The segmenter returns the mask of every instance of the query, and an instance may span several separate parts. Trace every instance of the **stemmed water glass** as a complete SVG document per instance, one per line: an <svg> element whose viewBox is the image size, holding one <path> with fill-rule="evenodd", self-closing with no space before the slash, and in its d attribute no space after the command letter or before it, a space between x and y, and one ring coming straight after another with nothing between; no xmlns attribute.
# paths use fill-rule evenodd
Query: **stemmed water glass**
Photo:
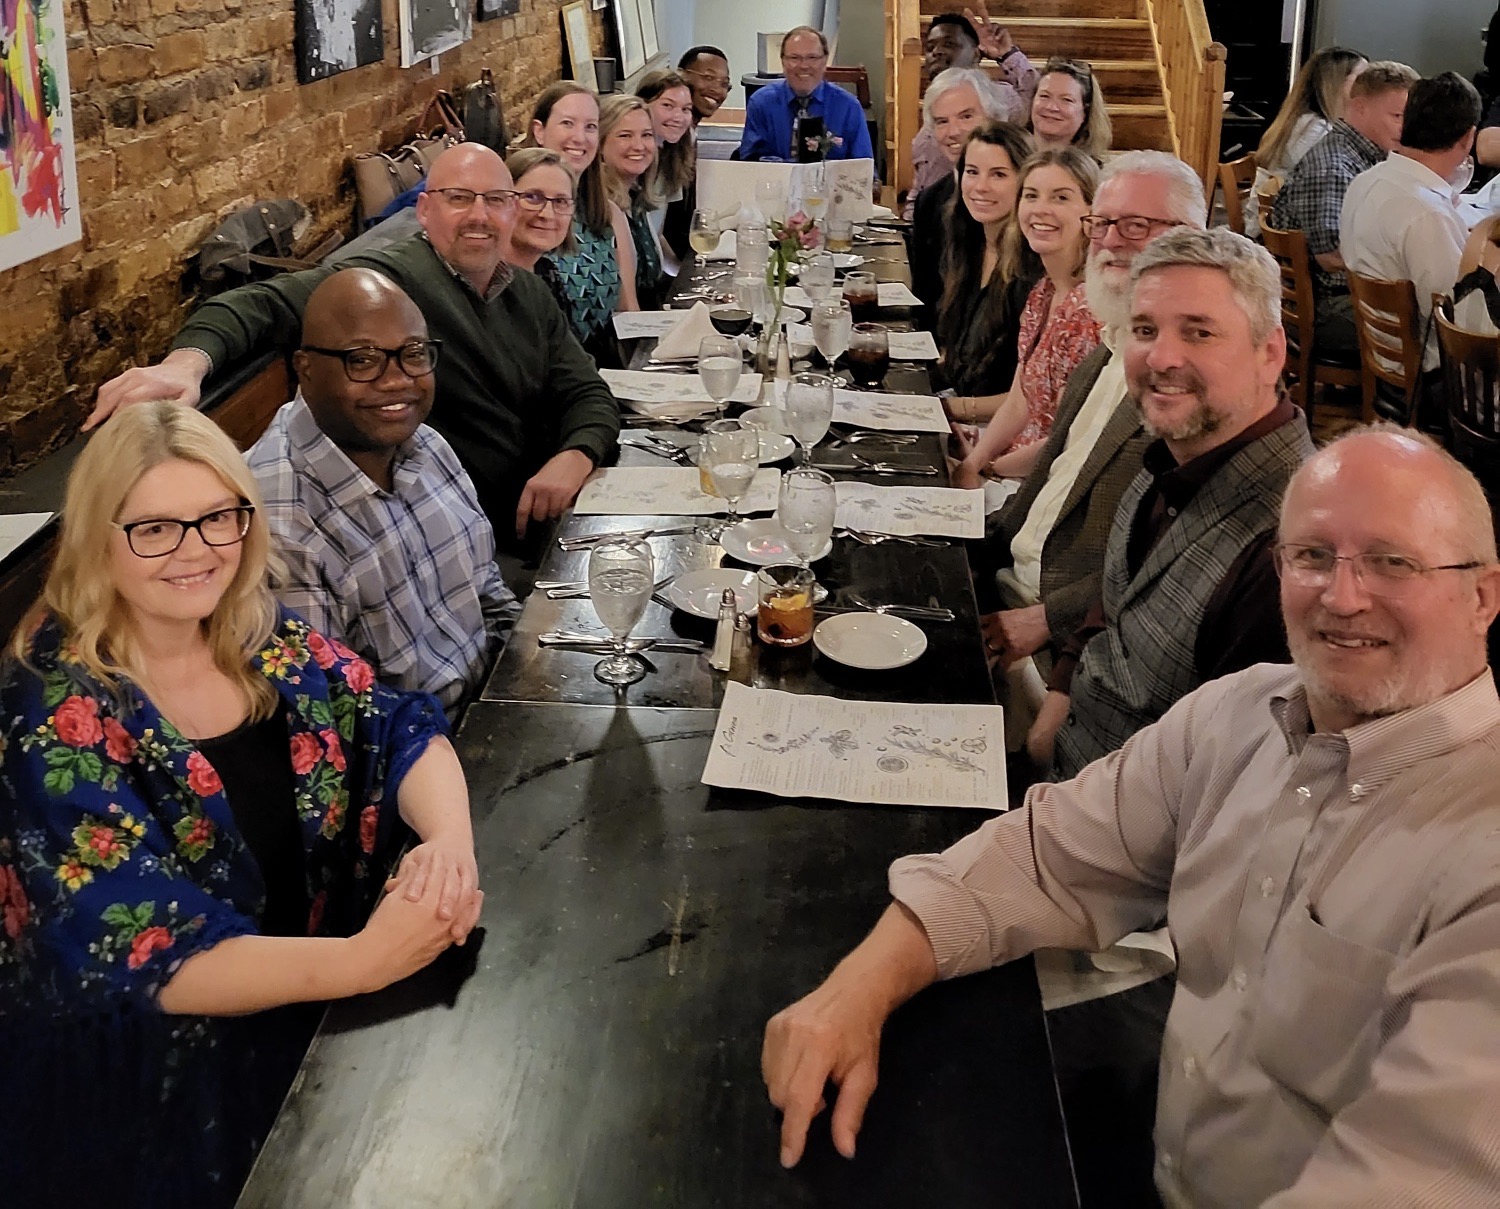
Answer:
<svg viewBox="0 0 1500 1209"><path fill-rule="evenodd" d="M788 386L785 402L785 411L788 430L800 447L800 466L809 465L812 448L827 434L832 418L834 406L834 382L832 378L821 374L803 373L795 376Z"/></svg>
<svg viewBox="0 0 1500 1209"><path fill-rule="evenodd" d="M835 523L837 504L835 480L826 472L806 467L796 467L785 472L782 477L778 505L777 521L787 536L787 545L805 568L830 541ZM826 589L814 584L814 601L827 599Z"/></svg>
<svg viewBox="0 0 1500 1209"><path fill-rule="evenodd" d="M816 303L830 298L833 294L835 283L835 269L833 256L825 252L820 252L811 256L802 264L799 276L801 286L811 299Z"/></svg>
<svg viewBox="0 0 1500 1209"><path fill-rule="evenodd" d="M815 344L831 371L835 363L848 349L853 327L852 311L847 302L840 298L831 298L817 303L812 310L811 322Z"/></svg>
<svg viewBox="0 0 1500 1209"><path fill-rule="evenodd" d="M618 687L641 680L649 669L645 661L628 650L628 637L646 608L654 589L654 561L650 545L639 539L617 539L598 543L591 552L588 569L590 599L601 623L611 632L613 653L595 666L594 675L602 682Z"/></svg>
<svg viewBox="0 0 1500 1209"><path fill-rule="evenodd" d="M749 489L759 467L759 429L741 420L723 419L707 425L700 440L699 461L700 473L712 485L713 494L727 501L727 518L722 522L710 526L701 531L711 540L718 541L726 529L740 521L737 510L739 501Z"/></svg>
<svg viewBox="0 0 1500 1209"><path fill-rule="evenodd" d="M722 417L726 400L732 396L739 383L743 368L742 353L738 341L734 338L716 335L703 338L700 342L697 360L697 370L701 384L715 405L718 413Z"/></svg>
<svg viewBox="0 0 1500 1209"><path fill-rule="evenodd" d="M752 317L752 324L758 328L764 325L770 304L769 293L762 275L752 275L740 274L734 278L734 299L736 307L749 312Z"/></svg>

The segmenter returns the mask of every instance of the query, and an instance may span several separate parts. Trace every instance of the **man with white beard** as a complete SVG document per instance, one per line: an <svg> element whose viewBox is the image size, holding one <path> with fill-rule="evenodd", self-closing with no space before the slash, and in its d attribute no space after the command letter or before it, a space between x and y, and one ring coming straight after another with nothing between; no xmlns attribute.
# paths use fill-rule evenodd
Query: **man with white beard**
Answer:
<svg viewBox="0 0 1500 1209"><path fill-rule="evenodd" d="M1090 215L1083 220L1091 240L1085 283L1090 308L1105 329L1101 345L1073 372L1062 396L1052 430L1031 473L999 514L986 540L984 569L996 569L1000 609L981 618L990 652L1002 667L1036 654L1050 671L1050 648L1059 647L1078 629L1100 592L1105 546L1119 499L1141 467L1141 457L1149 441L1141 425L1140 412L1127 393L1123 349L1129 315L1130 267L1137 254L1156 236L1176 226L1204 228L1207 215L1202 182L1184 162L1162 151L1131 151L1112 159L1104 172Z"/></svg>

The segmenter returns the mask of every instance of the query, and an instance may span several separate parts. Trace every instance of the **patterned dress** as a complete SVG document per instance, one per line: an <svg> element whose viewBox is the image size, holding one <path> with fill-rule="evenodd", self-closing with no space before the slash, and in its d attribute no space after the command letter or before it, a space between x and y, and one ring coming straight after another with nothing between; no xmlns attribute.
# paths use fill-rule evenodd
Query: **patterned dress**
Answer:
<svg viewBox="0 0 1500 1209"><path fill-rule="evenodd" d="M620 300L621 282L619 266L615 253L613 231L608 227L603 234L595 234L576 213L573 220L573 235L577 245L576 252L568 254L553 253L549 258L568 303L567 313L575 333L586 347L602 332L607 331Z"/></svg>
<svg viewBox="0 0 1500 1209"><path fill-rule="evenodd" d="M1043 440L1049 433L1065 384L1075 368L1102 340L1102 328L1089 308L1081 281L1060 300L1049 321L1047 317L1055 292L1053 281L1045 275L1032 288L1021 317L1018 341L1019 379L1027 407L1028 422L1006 452Z"/></svg>
<svg viewBox="0 0 1500 1209"><path fill-rule="evenodd" d="M307 1010L287 1007L240 1017L172 1016L160 1011L155 998L184 960L229 938L259 933L266 881L234 821L219 775L195 742L181 735L129 680L115 696L74 658L54 622L36 632L26 666L11 665L0 698L0 1049L0 1186L16 1193L15 1205L49 1203L61 1182L86 1169L109 1180L108 1203L121 1208L231 1205L308 1039ZM284 611L275 632L251 662L281 696L305 864L309 935L346 936L358 929L377 899L399 826L395 793L407 771L446 724L440 705L427 694L397 693L377 683L369 664Z"/></svg>

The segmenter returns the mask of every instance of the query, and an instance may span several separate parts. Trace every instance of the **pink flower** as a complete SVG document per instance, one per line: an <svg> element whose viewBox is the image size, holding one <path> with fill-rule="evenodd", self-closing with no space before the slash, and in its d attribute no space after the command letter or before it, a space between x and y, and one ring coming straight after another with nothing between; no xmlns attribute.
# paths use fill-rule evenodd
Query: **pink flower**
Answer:
<svg viewBox="0 0 1500 1209"><path fill-rule="evenodd" d="M316 736L305 731L291 737L291 760L294 773L299 776L305 776L313 769L322 757L322 748Z"/></svg>
<svg viewBox="0 0 1500 1209"><path fill-rule="evenodd" d="M365 807L361 813L360 820L360 841L361 849L366 853L372 853L374 849L378 824L378 808L373 804Z"/></svg>
<svg viewBox="0 0 1500 1209"><path fill-rule="evenodd" d="M148 961L154 952L170 948L174 941L166 927L154 926L141 931L131 943L131 950L127 962L127 967L133 970L138 969Z"/></svg>
<svg viewBox="0 0 1500 1209"><path fill-rule="evenodd" d="M313 631L308 634L307 643L312 656L320 668L326 670L332 666L336 658L335 650L322 635Z"/></svg>
<svg viewBox="0 0 1500 1209"><path fill-rule="evenodd" d="M329 639L330 643L333 649L338 656L346 660L351 660L357 658L357 653L336 639Z"/></svg>
<svg viewBox="0 0 1500 1209"><path fill-rule="evenodd" d="M187 757L188 779L189 787L201 798L222 792L222 780L202 752L194 751Z"/></svg>
<svg viewBox="0 0 1500 1209"><path fill-rule="evenodd" d="M325 728L319 733L327 750L329 760L335 770L342 773L346 770L346 760L342 749L340 737L336 731L330 728Z"/></svg>
<svg viewBox="0 0 1500 1209"><path fill-rule="evenodd" d="M59 705L54 715L54 726L60 741L74 747L85 747L95 745L105 736L98 717L98 702L91 698L74 695L67 698Z"/></svg>
<svg viewBox="0 0 1500 1209"><path fill-rule="evenodd" d="M364 693L373 685L374 679L373 671L368 663L356 657L348 665L345 672L345 679L351 689L358 694Z"/></svg>
<svg viewBox="0 0 1500 1209"><path fill-rule="evenodd" d="M115 718L106 717L102 724L107 756L118 763L125 764L131 762L136 750L137 742Z"/></svg>

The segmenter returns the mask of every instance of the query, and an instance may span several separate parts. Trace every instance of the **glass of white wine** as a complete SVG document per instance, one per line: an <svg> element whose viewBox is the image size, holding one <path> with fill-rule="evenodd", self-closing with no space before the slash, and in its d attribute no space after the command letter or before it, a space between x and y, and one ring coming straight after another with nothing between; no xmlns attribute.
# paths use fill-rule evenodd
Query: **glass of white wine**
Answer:
<svg viewBox="0 0 1500 1209"><path fill-rule="evenodd" d="M689 232L689 244L700 259L706 258L716 250L722 236L721 228L717 217L713 212L696 208L691 216Z"/></svg>
<svg viewBox="0 0 1500 1209"><path fill-rule="evenodd" d="M628 650L628 637L646 608L654 589L654 560L649 543L639 539L618 539L599 543L591 552L588 570L590 599L601 622L612 635L613 653L595 666L594 675L603 683L620 686L640 681L649 669L644 660Z"/></svg>
<svg viewBox="0 0 1500 1209"><path fill-rule="evenodd" d="M724 530L738 523L740 519L737 510L739 501L749 489L759 467L759 429L741 420L723 419L707 425L701 438L699 456L700 479L711 485L713 495L727 500L727 518L703 531L713 541L718 541Z"/></svg>
<svg viewBox="0 0 1500 1209"><path fill-rule="evenodd" d="M800 465L805 466L810 462L812 449L827 433L832 419L834 404L834 380L823 374L803 373L795 376L788 385L785 402L785 411L788 430L800 447Z"/></svg>
<svg viewBox="0 0 1500 1209"><path fill-rule="evenodd" d="M718 413L722 418L725 403L735 392L743 371L742 353L738 341L734 338L716 335L703 338L700 342L696 369L703 388L716 405Z"/></svg>
<svg viewBox="0 0 1500 1209"><path fill-rule="evenodd" d="M812 311L811 322L815 344L831 371L835 362L848 350L853 328L852 309L842 298L831 298L817 303Z"/></svg>

